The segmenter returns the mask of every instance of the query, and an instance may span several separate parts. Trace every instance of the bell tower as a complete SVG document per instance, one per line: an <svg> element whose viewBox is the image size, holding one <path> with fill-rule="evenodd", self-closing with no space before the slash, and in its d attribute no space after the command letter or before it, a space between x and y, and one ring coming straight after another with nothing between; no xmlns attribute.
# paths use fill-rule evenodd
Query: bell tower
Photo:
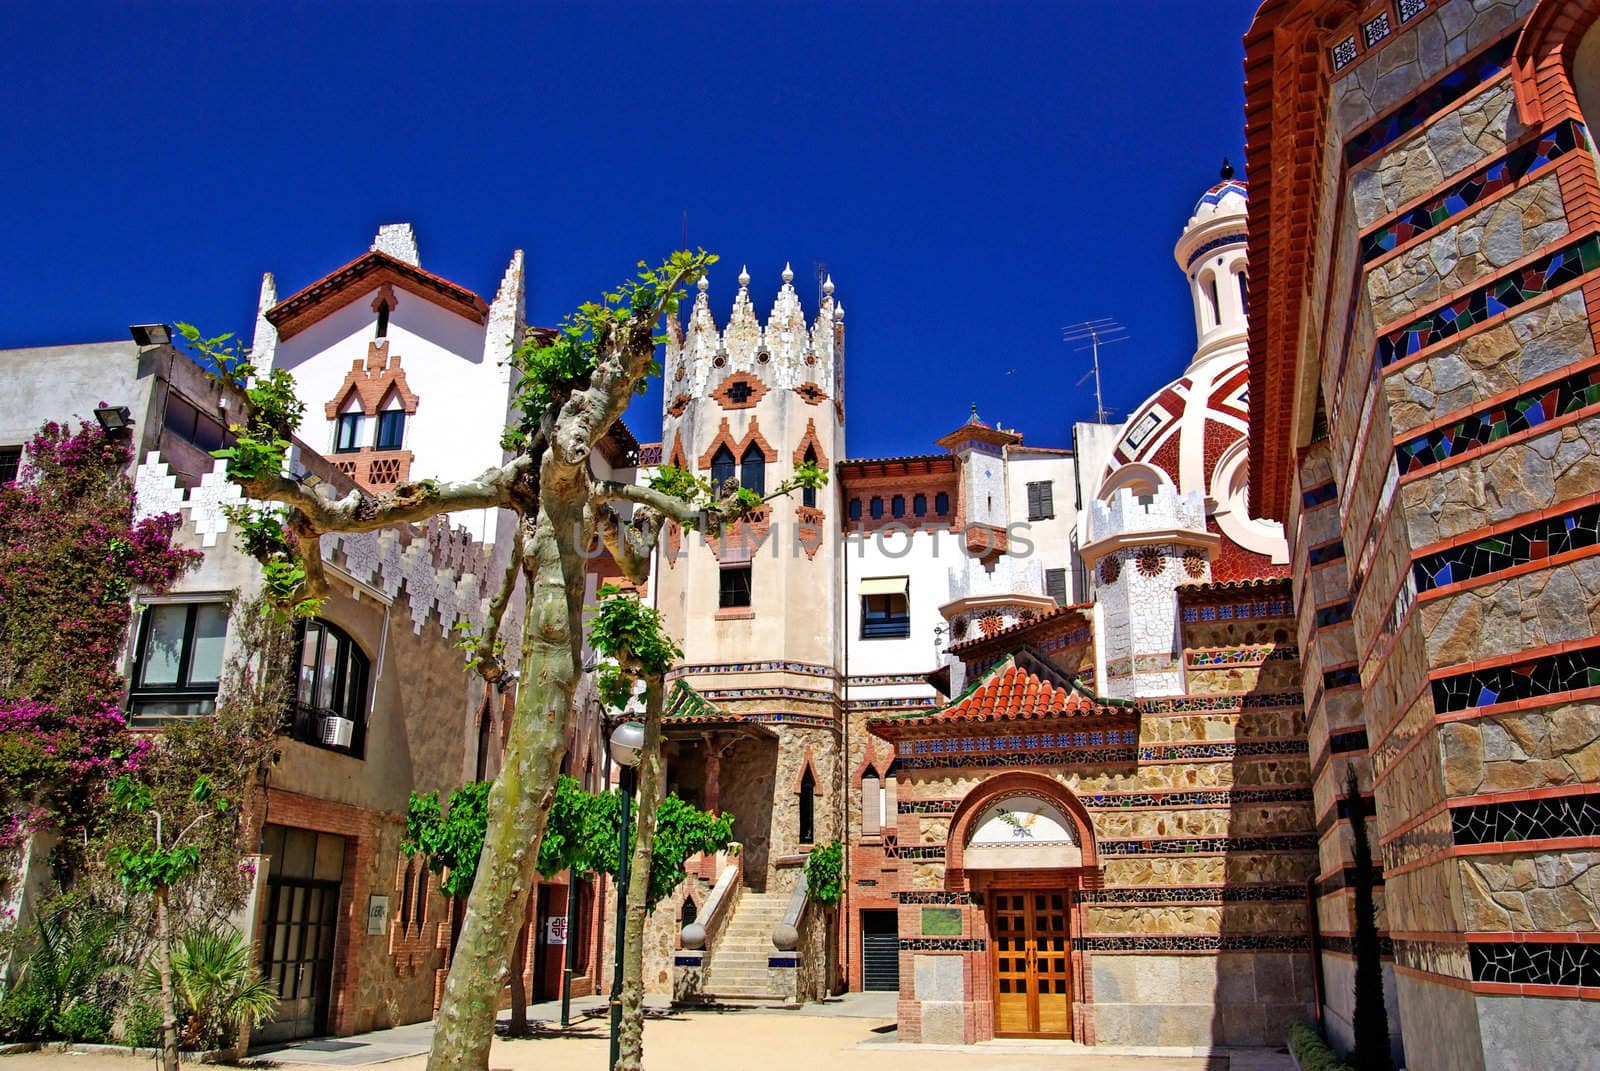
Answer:
<svg viewBox="0 0 1600 1071"><path fill-rule="evenodd" d="M838 738L842 721L839 547L840 509L832 482L820 490L774 498L749 519L715 536L668 527L655 577L659 609L684 651L684 671L670 687L667 727L681 792L736 816L736 836L745 846L745 882L756 887L793 885L794 861L813 844L842 835ZM822 283L820 307L809 326L788 265L764 326L755 314L748 271L741 270L728 322L719 329L710 306L710 282L703 278L684 323L670 323L664 373L663 462L719 483L731 479L768 496L806 460L831 473L844 452L842 382L844 310L830 277ZM673 726L686 703L695 709L693 732Z"/></svg>

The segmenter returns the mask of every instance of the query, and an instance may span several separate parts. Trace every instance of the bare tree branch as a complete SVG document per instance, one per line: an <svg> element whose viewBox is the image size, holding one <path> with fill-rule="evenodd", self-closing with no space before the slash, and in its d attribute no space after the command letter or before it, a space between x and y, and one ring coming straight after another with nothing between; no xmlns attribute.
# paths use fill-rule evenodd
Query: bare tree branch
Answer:
<svg viewBox="0 0 1600 1071"><path fill-rule="evenodd" d="M489 603L487 624L473 651L473 659L479 673L484 680L492 683L500 680L505 675L505 666L497 647L503 619L523 566L523 522L519 518L513 529L511 545L501 584Z"/></svg>
<svg viewBox="0 0 1600 1071"><path fill-rule="evenodd" d="M516 507L514 491L517 484L531 469L533 458L522 454L501 467L488 469L475 479L445 483L427 480L407 482L375 497L356 489L337 499L317 494L315 490L291 478L279 475L239 482L248 497L287 504L304 516L305 528L313 533L370 531L400 523L420 521L441 513L477 508Z"/></svg>

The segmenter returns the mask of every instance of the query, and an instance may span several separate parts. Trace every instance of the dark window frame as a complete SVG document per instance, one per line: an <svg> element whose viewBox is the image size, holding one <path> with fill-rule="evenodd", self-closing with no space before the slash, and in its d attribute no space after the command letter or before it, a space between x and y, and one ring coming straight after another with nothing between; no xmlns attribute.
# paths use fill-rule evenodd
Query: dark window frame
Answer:
<svg viewBox="0 0 1600 1071"><path fill-rule="evenodd" d="M815 800L816 780L809 763L803 769L800 781L798 815L798 827L799 841L802 846L815 844Z"/></svg>
<svg viewBox="0 0 1600 1071"><path fill-rule="evenodd" d="M861 521L863 513L862 502L859 497L851 497L848 508L848 516L851 521Z"/></svg>
<svg viewBox="0 0 1600 1071"><path fill-rule="evenodd" d="M0 447L0 486L15 482L20 475L23 453L22 445Z"/></svg>
<svg viewBox="0 0 1600 1071"><path fill-rule="evenodd" d="M809 487L802 488L801 505L808 508L815 508L817 504L817 489ZM814 447L808 445L801 462L812 464L817 464L818 460Z"/></svg>
<svg viewBox="0 0 1600 1071"><path fill-rule="evenodd" d="M199 599L191 601L171 601L145 604L140 615L128 699L129 722L137 727L150 727L186 719L185 715L141 715L138 709L139 705L165 702L187 702L211 700L211 708L186 717L210 716L215 710L215 699L219 692L222 664L218 665L218 681L191 683L197 623L201 607L222 607L226 615L226 603L215 599ZM187 609L179 651L177 681L149 684L144 681L154 611L180 606ZM225 615L223 639L225 645L227 632Z"/></svg>
<svg viewBox="0 0 1600 1071"><path fill-rule="evenodd" d="M721 444L713 455L711 463L711 478L713 483L718 489L729 480L734 479L737 472L737 463L731 450L726 444Z"/></svg>
<svg viewBox="0 0 1600 1071"><path fill-rule="evenodd" d="M912 503L912 512L915 517L921 518L927 516L928 504L926 493L918 493L913 496Z"/></svg>
<svg viewBox="0 0 1600 1071"><path fill-rule="evenodd" d="M861 639L901 639L910 637L909 594L891 594L861 595Z"/></svg>
<svg viewBox="0 0 1600 1071"><path fill-rule="evenodd" d="M364 760L367 731L367 708L371 690L371 661L358 643L341 627L320 618L296 624L295 660L292 666L294 690L285 733L304 744ZM325 651L320 641L321 632L328 632L335 640L332 702L328 708L319 707L302 697L301 690L305 644L313 629L319 630L318 654L310 687L311 696L315 696L323 679ZM354 723L349 748L326 744L322 741L322 720L330 716L346 717Z"/></svg>
<svg viewBox="0 0 1600 1071"><path fill-rule="evenodd" d="M1055 518L1053 502L1053 480L1027 482L1028 521L1046 520Z"/></svg>
<svg viewBox="0 0 1600 1071"><path fill-rule="evenodd" d="M339 413L335 423L335 453L356 453L363 447L364 414L360 412ZM353 443L348 441L353 438Z"/></svg>
<svg viewBox="0 0 1600 1071"><path fill-rule="evenodd" d="M739 462L740 486L764 496L766 492L765 473L767 460L764 452L758 443L750 442L742 453Z"/></svg>
<svg viewBox="0 0 1600 1071"><path fill-rule="evenodd" d="M719 609L745 609L753 606L753 570L749 564L722 567L719 576Z"/></svg>
<svg viewBox="0 0 1600 1071"><path fill-rule="evenodd" d="M1066 605L1068 600L1067 579L1067 570L1063 568L1048 568L1044 571L1046 594L1053 598L1058 606Z"/></svg>
<svg viewBox="0 0 1600 1071"><path fill-rule="evenodd" d="M398 450L402 448L407 415L403 409L382 410L378 415L375 443L376 450ZM387 432L397 424L399 432L391 437Z"/></svg>
<svg viewBox="0 0 1600 1071"><path fill-rule="evenodd" d="M947 516L949 512L949 493L940 491L935 495L935 514L941 517Z"/></svg>

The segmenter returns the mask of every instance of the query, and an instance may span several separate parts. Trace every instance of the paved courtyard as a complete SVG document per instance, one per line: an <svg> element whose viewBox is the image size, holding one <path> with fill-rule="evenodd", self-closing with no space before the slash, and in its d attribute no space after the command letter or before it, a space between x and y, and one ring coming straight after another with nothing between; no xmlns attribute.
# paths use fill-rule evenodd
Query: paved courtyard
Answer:
<svg viewBox="0 0 1600 1071"><path fill-rule="evenodd" d="M652 1071L684 1071L709 1065L728 1071L968 1071L989 1067L1038 1071L1294 1071L1288 1055L1270 1050L1228 1050L1206 1055L1183 1050L1089 1049L1064 1042L998 1041L962 1048L904 1044L894 1039L894 994L853 994L844 999L790 1010L742 1008L687 1011L654 1008L646 1029L646 1067ZM531 1016L539 1025L538 1036L524 1040L497 1039L491 1055L491 1071L604 1071L608 1036L602 1006L591 1000L579 1003L568 1030L559 1029L557 1005L534 1005ZM256 1066L291 1066L297 1071L318 1067L342 1068L382 1066L383 1071L422 1071L432 1025L425 1023L353 1037L307 1041L254 1053L249 1062ZM101 1051L77 1053L40 1052L0 1057L0 1071L131 1071L146 1061Z"/></svg>

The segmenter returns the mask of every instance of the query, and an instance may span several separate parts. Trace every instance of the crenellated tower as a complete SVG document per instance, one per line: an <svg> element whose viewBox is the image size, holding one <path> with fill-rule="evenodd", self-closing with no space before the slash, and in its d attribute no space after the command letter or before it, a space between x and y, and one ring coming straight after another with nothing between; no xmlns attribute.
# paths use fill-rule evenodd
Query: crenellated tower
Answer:
<svg viewBox="0 0 1600 1071"><path fill-rule="evenodd" d="M749 884L788 887L804 847L837 836L840 633L839 508L832 484L821 490L774 498L762 511L717 537L669 530L655 576L658 604L685 653L676 701L698 704L694 731L670 730L680 791L735 814ZM806 460L830 472L843 455L843 308L830 277L823 284L820 305L809 325L788 265L765 325L758 318L744 269L726 323L719 328L710 306L710 282L704 278L682 324L671 322L666 350L662 461L718 482L730 479L769 495Z"/></svg>

